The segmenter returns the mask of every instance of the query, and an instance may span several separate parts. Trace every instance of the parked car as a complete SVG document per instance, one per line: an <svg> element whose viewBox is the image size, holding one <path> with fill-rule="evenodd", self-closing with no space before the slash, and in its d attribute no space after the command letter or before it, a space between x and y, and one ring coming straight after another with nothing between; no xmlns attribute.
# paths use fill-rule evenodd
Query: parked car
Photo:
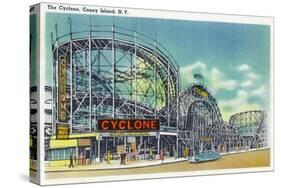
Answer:
<svg viewBox="0 0 281 188"><path fill-rule="evenodd" d="M193 156L189 161L189 162L194 163L204 162L217 160L221 158L219 157L221 157L219 153L211 150L207 150Z"/></svg>

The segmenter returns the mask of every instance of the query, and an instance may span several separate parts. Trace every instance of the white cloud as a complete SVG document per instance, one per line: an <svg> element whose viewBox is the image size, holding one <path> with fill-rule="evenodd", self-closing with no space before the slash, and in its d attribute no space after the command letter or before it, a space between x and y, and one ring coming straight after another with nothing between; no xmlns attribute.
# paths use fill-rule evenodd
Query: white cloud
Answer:
<svg viewBox="0 0 281 188"><path fill-rule="evenodd" d="M245 88L253 86L255 82L256 81L260 78L259 77L256 73L255 74L249 65L245 64L242 64L238 66L237 69L240 73L242 78L244 78L244 80L240 83L240 87Z"/></svg>
<svg viewBox="0 0 281 188"><path fill-rule="evenodd" d="M248 79L255 80L256 80L260 77L258 75L252 72L251 72L246 75Z"/></svg>
<svg viewBox="0 0 281 188"><path fill-rule="evenodd" d="M266 91L265 86L261 85L263 86L261 86L258 88L252 91L251 94L252 96L256 96L263 97L264 96Z"/></svg>
<svg viewBox="0 0 281 188"><path fill-rule="evenodd" d="M212 93L212 94L216 94L219 90L234 90L236 88L237 84L238 83L234 80L233 80L226 78L226 77L223 72L216 68L212 68L209 73L208 80L208 86L210 89Z"/></svg>
<svg viewBox="0 0 281 188"><path fill-rule="evenodd" d="M180 73L181 79L184 81L180 83L187 83L189 84L194 83L193 76L195 74L200 74L205 75L207 71L206 69L206 65L203 63L199 61L198 61L193 64L188 66L186 66L180 69Z"/></svg>
<svg viewBox="0 0 281 188"><path fill-rule="evenodd" d="M246 88L244 87L249 87L253 85L253 81L251 80L246 80L241 83L241 87Z"/></svg>
<svg viewBox="0 0 281 188"><path fill-rule="evenodd" d="M185 69L187 71L199 70L203 70L206 69L206 65L203 63L199 61L197 61L197 62L189 66L184 67L183 69Z"/></svg>
<svg viewBox="0 0 281 188"><path fill-rule="evenodd" d="M232 79L218 68L209 66L199 61L193 64L182 68L180 73L182 79L190 84L194 82L193 79L193 75L198 73L203 75L207 86L213 96L220 90L224 90L231 91L234 95L233 97L226 99L223 97L225 99L217 98L218 104L220 109L224 120L228 121L230 116L243 111L265 109L264 105L268 99L268 92L265 86L260 86L263 84L259 80L259 76L252 70L250 66L243 64L236 68L240 71L240 77L241 81L236 80Z"/></svg>
<svg viewBox="0 0 281 188"><path fill-rule="evenodd" d="M262 109L260 104L255 102L249 102L250 97L251 94L248 92L244 90L238 90L235 97L232 98L227 100L218 100L218 104L224 120L227 121L229 120L230 116L240 112L252 110Z"/></svg>
<svg viewBox="0 0 281 188"><path fill-rule="evenodd" d="M208 83L208 87L212 94L216 94L219 90L233 90L237 87L237 83L235 80L229 79L225 76L225 74L218 69L214 67L213 68L209 68L203 63L199 61L193 64L182 68L181 71L181 76L183 80L189 82L187 83L192 83L194 82L193 77L193 75L198 73L203 75L205 78L209 78L205 81Z"/></svg>
<svg viewBox="0 0 281 188"><path fill-rule="evenodd" d="M238 90L236 94L238 98L239 97L242 97L244 99L248 98L248 93L244 90Z"/></svg>
<svg viewBox="0 0 281 188"><path fill-rule="evenodd" d="M244 72L245 71L249 71L250 70L250 66L246 64L242 64L241 66L240 64L237 68L237 70Z"/></svg>

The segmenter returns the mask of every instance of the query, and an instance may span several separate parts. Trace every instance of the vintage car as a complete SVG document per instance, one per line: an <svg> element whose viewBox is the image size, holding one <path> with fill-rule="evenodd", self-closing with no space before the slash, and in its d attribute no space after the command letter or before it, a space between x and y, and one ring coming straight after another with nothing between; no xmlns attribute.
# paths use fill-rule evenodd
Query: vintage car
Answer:
<svg viewBox="0 0 281 188"><path fill-rule="evenodd" d="M220 159L220 157L221 157L219 153L211 150L207 150L193 156L189 161L191 163L195 163L204 162L216 160Z"/></svg>

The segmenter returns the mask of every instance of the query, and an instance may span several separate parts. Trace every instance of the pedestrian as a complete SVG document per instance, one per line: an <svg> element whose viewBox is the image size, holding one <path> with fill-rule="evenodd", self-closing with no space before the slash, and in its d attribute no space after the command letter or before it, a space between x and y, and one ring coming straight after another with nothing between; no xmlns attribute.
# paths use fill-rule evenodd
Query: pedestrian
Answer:
<svg viewBox="0 0 281 188"><path fill-rule="evenodd" d="M186 148L186 158L189 158L189 148Z"/></svg>
<svg viewBox="0 0 281 188"><path fill-rule="evenodd" d="M87 155L83 154L83 165L86 165L86 156Z"/></svg>
<svg viewBox="0 0 281 188"><path fill-rule="evenodd" d="M123 165L123 151L120 155L120 165Z"/></svg>
<svg viewBox="0 0 281 188"><path fill-rule="evenodd" d="M94 164L95 162L95 154L93 152L91 159L91 164Z"/></svg>
<svg viewBox="0 0 281 188"><path fill-rule="evenodd" d="M81 152L80 155L79 160L80 158L79 162L80 160L80 165L84 166L83 165L83 152Z"/></svg>
<svg viewBox="0 0 281 188"><path fill-rule="evenodd" d="M164 159L164 153L162 149L160 152L160 159L163 165Z"/></svg>
<svg viewBox="0 0 281 188"><path fill-rule="evenodd" d="M111 162L111 155L109 149L107 152L107 164L110 164Z"/></svg>
<svg viewBox="0 0 281 188"><path fill-rule="evenodd" d="M174 153L174 158L176 161L177 157L177 150L175 148Z"/></svg>
<svg viewBox="0 0 281 188"><path fill-rule="evenodd" d="M70 167L74 168L73 159L73 153L71 152L69 159L70 157L70 161L69 168L72 168Z"/></svg>
<svg viewBox="0 0 281 188"><path fill-rule="evenodd" d="M152 148L150 148L149 151L149 160L152 160L153 159L153 155L152 157L153 154L152 151Z"/></svg>
<svg viewBox="0 0 281 188"><path fill-rule="evenodd" d="M126 164L126 155L127 155L125 151L124 153L124 159L123 160L125 166Z"/></svg>

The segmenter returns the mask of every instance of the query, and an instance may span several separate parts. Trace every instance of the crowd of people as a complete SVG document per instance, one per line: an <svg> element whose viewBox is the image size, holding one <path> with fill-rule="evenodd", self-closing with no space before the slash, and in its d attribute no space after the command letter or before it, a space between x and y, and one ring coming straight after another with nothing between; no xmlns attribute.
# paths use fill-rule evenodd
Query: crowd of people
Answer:
<svg viewBox="0 0 281 188"><path fill-rule="evenodd" d="M70 162L69 163L69 168L73 168L78 165L84 166L85 165L90 164L86 161L88 161L82 151L77 159L77 156L72 152L69 157ZM138 158L130 152L131 153L127 153L123 151L119 155L120 165L126 165L129 158L131 160L135 159L136 160L141 158ZM146 160L148 160L153 161L151 160L156 160L156 156L153 152L151 148L148 150L148 154L145 154L143 158L141 159ZM107 151L106 155L105 153L105 158L104 158L107 164L111 164L113 159L113 153L112 153L109 151ZM163 163L167 154L162 150L161 150L157 159L162 161L162 163Z"/></svg>
<svg viewBox="0 0 281 188"><path fill-rule="evenodd" d="M77 158L76 154L75 156L73 152L72 151L69 157L70 161L69 166L69 168L74 168L74 163L75 165L79 165L83 166L87 164L86 161L86 157L81 151L79 158Z"/></svg>

